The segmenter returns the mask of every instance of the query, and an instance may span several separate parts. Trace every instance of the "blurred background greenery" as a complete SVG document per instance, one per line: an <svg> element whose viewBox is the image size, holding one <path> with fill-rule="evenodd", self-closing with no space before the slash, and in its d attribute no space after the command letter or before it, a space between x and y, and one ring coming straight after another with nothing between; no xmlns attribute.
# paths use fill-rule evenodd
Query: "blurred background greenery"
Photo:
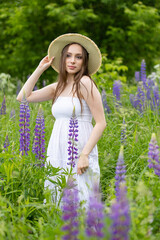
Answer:
<svg viewBox="0 0 160 240"><path fill-rule="evenodd" d="M102 65L103 73L106 72L105 77L107 77L108 71L108 64L114 68L118 64L118 68L122 65L122 69L118 70L118 75L123 77L124 71L130 84L134 76L135 71L139 70L142 59L145 59L147 67L147 72L150 72L155 64L159 63L160 47L160 0L144 0L142 1L130 0L44 0L0 0L0 31L1 35L0 40L0 72L7 73L17 82L17 77L24 82L29 74L31 74L43 56L47 55L47 50L50 42L61 34L74 32L84 34L94 40L100 48L105 58L105 67ZM47 83L55 81L57 75L51 68L43 74L43 79L48 79ZM127 64L128 69L124 68ZM113 76L116 78L119 76Z"/></svg>

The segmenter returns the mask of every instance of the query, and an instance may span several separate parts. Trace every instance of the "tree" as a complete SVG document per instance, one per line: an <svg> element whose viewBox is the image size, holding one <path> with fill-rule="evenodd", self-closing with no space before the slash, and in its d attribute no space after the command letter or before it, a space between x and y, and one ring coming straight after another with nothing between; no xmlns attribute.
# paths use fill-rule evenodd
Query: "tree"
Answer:
<svg viewBox="0 0 160 240"><path fill-rule="evenodd" d="M103 0L99 1L95 0L32 0L19 0L15 1L11 0L6 1L4 0L0 4L0 29L1 33L0 42L1 47L0 52L0 72L5 72L20 78L26 78L35 69L41 58L47 55L47 50L51 41L60 35L65 33L76 32L86 35L95 41L100 48L102 53L107 54L108 59L115 61L118 57L122 59L122 63L129 67L128 76L134 76L134 71L138 69L143 58L147 61L147 65L151 69L159 56L160 50L159 41L160 31L159 18L160 20L159 11L155 8L159 6L159 1L144 0L143 3L137 3L137 0ZM53 81L57 73L50 69L44 73L43 78Z"/></svg>

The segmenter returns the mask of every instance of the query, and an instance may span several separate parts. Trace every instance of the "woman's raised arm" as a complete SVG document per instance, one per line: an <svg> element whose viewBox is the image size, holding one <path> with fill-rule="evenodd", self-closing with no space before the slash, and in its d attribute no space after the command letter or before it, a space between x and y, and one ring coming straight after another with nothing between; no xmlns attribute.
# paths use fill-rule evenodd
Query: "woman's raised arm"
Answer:
<svg viewBox="0 0 160 240"><path fill-rule="evenodd" d="M18 102L19 101L23 100L22 99L25 92L25 96L28 102L38 102L45 101L49 100L53 98L54 90L55 92L56 83L51 84L39 90L35 91L33 91L33 89L38 80L44 71L50 67L54 58L53 57L50 61L48 58L48 55L41 60L41 61L38 66L32 74L28 79L20 91L17 97Z"/></svg>

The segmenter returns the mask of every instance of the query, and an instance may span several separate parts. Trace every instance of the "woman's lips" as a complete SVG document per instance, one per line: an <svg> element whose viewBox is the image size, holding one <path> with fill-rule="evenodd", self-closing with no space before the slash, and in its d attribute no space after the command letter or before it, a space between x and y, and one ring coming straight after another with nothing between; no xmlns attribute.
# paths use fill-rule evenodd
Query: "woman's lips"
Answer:
<svg viewBox="0 0 160 240"><path fill-rule="evenodd" d="M74 69L77 67L73 66L68 66L68 68L73 70Z"/></svg>

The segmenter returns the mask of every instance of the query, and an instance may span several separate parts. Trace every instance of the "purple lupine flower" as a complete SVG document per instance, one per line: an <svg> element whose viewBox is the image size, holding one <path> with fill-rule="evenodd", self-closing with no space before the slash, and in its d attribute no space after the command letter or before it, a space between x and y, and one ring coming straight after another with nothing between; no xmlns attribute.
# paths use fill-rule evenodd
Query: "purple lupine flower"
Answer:
<svg viewBox="0 0 160 240"><path fill-rule="evenodd" d="M33 89L33 91L39 90L38 89L37 85L36 84Z"/></svg>
<svg viewBox="0 0 160 240"><path fill-rule="evenodd" d="M142 60L141 65L141 80L143 84L143 86L146 90L147 86L147 82L146 69L146 65L145 60Z"/></svg>
<svg viewBox="0 0 160 240"><path fill-rule="evenodd" d="M140 73L141 72L137 71L135 73L135 78L136 82L139 82L140 80Z"/></svg>
<svg viewBox="0 0 160 240"><path fill-rule="evenodd" d="M106 114L111 112L111 111L107 103L106 97L106 93L104 89L103 88L101 95L104 108Z"/></svg>
<svg viewBox="0 0 160 240"><path fill-rule="evenodd" d="M120 93L122 85L120 80L115 80L113 86L113 95L116 97L116 101L120 101Z"/></svg>
<svg viewBox="0 0 160 240"><path fill-rule="evenodd" d="M29 127L30 123L30 111L28 103L24 95L20 105L20 118L19 122L20 130L19 129L20 135L20 153L21 151L23 156L25 154L28 155L28 154L30 142L30 131Z"/></svg>
<svg viewBox="0 0 160 240"><path fill-rule="evenodd" d="M46 80L43 80L43 87L47 86L46 85Z"/></svg>
<svg viewBox="0 0 160 240"><path fill-rule="evenodd" d="M160 97L159 90L157 85L156 84L153 88L153 102L154 108L159 108L160 102Z"/></svg>
<svg viewBox="0 0 160 240"><path fill-rule="evenodd" d="M44 161L45 155L44 157L45 149L45 130L44 132L45 127L44 116L43 111L41 105L40 105L37 116L36 120L35 133L34 141L33 146L32 152L35 153L36 158L40 160L40 161ZM44 166L44 163L41 163L41 167Z"/></svg>
<svg viewBox="0 0 160 240"><path fill-rule="evenodd" d="M152 92L152 84L153 84L151 80L149 79L148 78L147 83L146 94L147 100L151 101L151 100L152 96L151 98Z"/></svg>
<svg viewBox="0 0 160 240"><path fill-rule="evenodd" d="M15 109L12 109L10 114L10 118L15 119Z"/></svg>
<svg viewBox="0 0 160 240"><path fill-rule="evenodd" d="M145 107L145 94L141 86L138 86L137 93L136 98L137 96L137 108L140 112L141 113L144 111Z"/></svg>
<svg viewBox="0 0 160 240"><path fill-rule="evenodd" d="M130 101L133 107L136 108L137 108L137 104L136 97L132 94L131 93L129 99L130 97Z"/></svg>
<svg viewBox="0 0 160 240"><path fill-rule="evenodd" d="M160 164L159 155L160 157L159 150L159 146L158 146L155 133L152 133L151 141L150 141L149 145L148 160L148 166L149 168L153 168L156 175L158 175L160 178Z"/></svg>
<svg viewBox="0 0 160 240"><path fill-rule="evenodd" d="M8 134L7 134L5 139L4 146L5 149L8 149L9 144L10 145L8 137Z"/></svg>
<svg viewBox="0 0 160 240"><path fill-rule="evenodd" d="M5 96L4 96L1 107L0 113L1 115L5 115L6 113L6 107Z"/></svg>
<svg viewBox="0 0 160 240"><path fill-rule="evenodd" d="M110 230L111 232L111 239L114 240L128 240L129 238L130 221L130 212L129 205L126 192L126 187L125 183L121 183L120 185L119 192L119 199L116 199L114 203L112 204L110 217L111 217L112 222Z"/></svg>
<svg viewBox="0 0 160 240"><path fill-rule="evenodd" d="M73 110L72 116L69 122L69 132L68 137L69 135L68 148L68 157L69 155L68 160L69 162L66 164L71 165L71 167L75 167L76 161L78 158L78 152L77 143L76 143L78 140L78 119L76 118L75 111L75 106Z"/></svg>
<svg viewBox="0 0 160 240"><path fill-rule="evenodd" d="M123 117L123 122L121 130L121 144L124 145L126 141L126 127L125 120Z"/></svg>
<svg viewBox="0 0 160 240"><path fill-rule="evenodd" d="M119 189L120 183L121 183L125 182L125 178L126 168L124 161L123 150L124 149L123 144L120 149L120 151L118 159L116 169L116 173L115 171L116 175L115 178L116 180L115 185L115 189L117 198L119 198Z"/></svg>
<svg viewBox="0 0 160 240"><path fill-rule="evenodd" d="M104 225L104 207L101 201L101 196L99 190L98 184L94 184L93 191L90 196L89 200L89 204L87 212L86 225L86 235L89 237L98 237L98 239L102 238L104 237L103 230L102 232Z"/></svg>
<svg viewBox="0 0 160 240"><path fill-rule="evenodd" d="M67 186L64 190L62 200L62 214L63 212L62 218L65 222L65 224L62 228L63 231L65 231L65 235L63 237L64 240L77 240L77 236L79 232L79 228L78 217L78 212L79 204L78 191L74 183L74 179L70 178L68 180Z"/></svg>

